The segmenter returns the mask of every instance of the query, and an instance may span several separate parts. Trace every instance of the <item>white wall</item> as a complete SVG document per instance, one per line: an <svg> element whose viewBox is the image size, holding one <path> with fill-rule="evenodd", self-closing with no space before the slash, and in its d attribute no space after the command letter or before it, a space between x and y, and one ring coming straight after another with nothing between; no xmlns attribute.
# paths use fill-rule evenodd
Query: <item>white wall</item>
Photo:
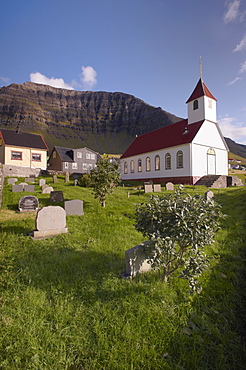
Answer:
<svg viewBox="0 0 246 370"><path fill-rule="evenodd" d="M206 96L201 96L203 97L198 98L198 109L194 110L193 109L193 103L194 101L187 103L188 107L188 124L189 124L200 121L205 119L214 122L218 121L217 120L216 105L216 101Z"/></svg>
<svg viewBox="0 0 246 370"><path fill-rule="evenodd" d="M174 177L189 176L191 171L190 160L190 144L183 146L179 146L149 153L142 154L140 155L122 159L120 160L121 168L121 176L123 180L153 178ZM183 168L177 168L176 156L180 149L183 153ZM165 157L166 153L171 153L171 169L166 171L165 166ZM156 154L160 156L160 170L155 171L155 158ZM146 171L146 158L150 156L151 162L151 171ZM138 172L138 159L142 159L142 172ZM130 173L130 164L131 160L134 160L134 173ZM128 166L128 173L124 175L124 162L127 162Z"/></svg>

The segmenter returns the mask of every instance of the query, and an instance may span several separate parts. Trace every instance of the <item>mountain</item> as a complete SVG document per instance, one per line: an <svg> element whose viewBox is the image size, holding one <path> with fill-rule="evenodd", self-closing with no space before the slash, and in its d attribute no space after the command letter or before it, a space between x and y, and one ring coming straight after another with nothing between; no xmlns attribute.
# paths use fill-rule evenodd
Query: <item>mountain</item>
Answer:
<svg viewBox="0 0 246 370"><path fill-rule="evenodd" d="M225 138L225 139L230 151L231 152L241 157L246 158L246 145L240 144L237 143L229 138Z"/></svg>
<svg viewBox="0 0 246 370"><path fill-rule="evenodd" d="M119 92L85 92L55 88L50 86L27 82L23 84L13 84L0 88L0 128L16 130L33 133L42 134L50 149L55 145L74 148L86 146L100 153L111 153L118 154L123 153L137 135L143 134L178 121L182 119L159 108L154 107L131 95Z"/></svg>

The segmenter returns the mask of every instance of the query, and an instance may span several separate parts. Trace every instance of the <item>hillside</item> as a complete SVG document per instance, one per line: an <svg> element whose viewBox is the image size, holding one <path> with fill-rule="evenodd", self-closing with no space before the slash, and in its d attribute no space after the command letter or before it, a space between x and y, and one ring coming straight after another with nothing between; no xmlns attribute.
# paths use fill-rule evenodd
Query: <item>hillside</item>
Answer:
<svg viewBox="0 0 246 370"><path fill-rule="evenodd" d="M131 95L118 92L86 92L54 88L49 86L27 82L23 84L14 84L0 88L0 128L19 130L26 132L42 134L50 149L55 145L70 147L81 147L86 146L101 153L112 153L119 154L124 152L136 136L179 121L179 118L159 108L154 107Z"/></svg>

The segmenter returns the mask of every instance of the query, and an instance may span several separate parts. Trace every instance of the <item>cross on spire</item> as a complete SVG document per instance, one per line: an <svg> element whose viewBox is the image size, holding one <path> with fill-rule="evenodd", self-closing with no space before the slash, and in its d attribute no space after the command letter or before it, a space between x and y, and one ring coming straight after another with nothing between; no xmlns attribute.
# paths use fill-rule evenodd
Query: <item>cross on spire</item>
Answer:
<svg viewBox="0 0 246 370"><path fill-rule="evenodd" d="M199 66L200 78L202 81L202 57L200 56Z"/></svg>

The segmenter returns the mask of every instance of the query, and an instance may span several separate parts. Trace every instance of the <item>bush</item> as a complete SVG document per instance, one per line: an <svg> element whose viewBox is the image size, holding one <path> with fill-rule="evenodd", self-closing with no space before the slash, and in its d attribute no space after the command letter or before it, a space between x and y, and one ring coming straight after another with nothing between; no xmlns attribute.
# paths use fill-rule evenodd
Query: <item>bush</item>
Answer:
<svg viewBox="0 0 246 370"><path fill-rule="evenodd" d="M81 176L78 179L78 185L82 187L90 187L91 183L90 175L89 174L85 174Z"/></svg>
<svg viewBox="0 0 246 370"><path fill-rule="evenodd" d="M191 289L199 292L200 289L197 283L197 279L203 271L208 265L208 259L204 251L204 246L213 243L215 235L219 227L219 221L222 216L219 206L212 200L206 200L204 196L196 195L192 196L182 191L182 186L172 194L161 196L151 196L148 203L138 205L135 214L136 223L135 228L150 240L145 250L146 256L153 268L157 268L162 270L162 277L165 282L170 276L174 276L188 279Z"/></svg>

